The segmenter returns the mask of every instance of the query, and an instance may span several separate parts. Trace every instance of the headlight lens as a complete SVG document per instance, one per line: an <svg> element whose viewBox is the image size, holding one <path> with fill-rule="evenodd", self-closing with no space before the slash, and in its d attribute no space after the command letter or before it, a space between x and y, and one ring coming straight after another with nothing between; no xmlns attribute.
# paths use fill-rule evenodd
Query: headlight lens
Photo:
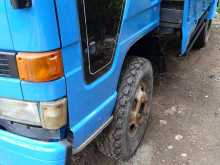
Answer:
<svg viewBox="0 0 220 165"><path fill-rule="evenodd" d="M1 98L0 101L0 119L3 119L20 123L25 124L37 126L42 126L43 128L53 130L58 129L66 125L67 119L67 102L66 98L59 100L51 102L42 102L38 103L32 102L20 101L8 99L5 99Z"/></svg>
<svg viewBox="0 0 220 165"><path fill-rule="evenodd" d="M21 123L35 125L40 126L41 124L40 118L38 110L38 106L37 103L27 102L14 100L6 99L0 99L0 118L4 119Z"/></svg>

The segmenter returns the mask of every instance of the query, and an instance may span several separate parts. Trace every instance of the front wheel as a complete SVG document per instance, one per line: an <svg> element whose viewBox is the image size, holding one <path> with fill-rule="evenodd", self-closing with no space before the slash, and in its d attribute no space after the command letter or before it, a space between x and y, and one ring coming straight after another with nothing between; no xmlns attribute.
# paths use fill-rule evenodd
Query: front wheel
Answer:
<svg viewBox="0 0 220 165"><path fill-rule="evenodd" d="M110 157L115 159L126 160L130 159L136 151L144 136L146 128L148 124L152 100L153 88L153 73L151 63L147 59L138 57L131 57L126 60L121 76L120 83L118 89L118 96L116 105L115 110L113 116L113 121L107 129L101 134L97 140L97 145L100 151L106 155Z"/></svg>

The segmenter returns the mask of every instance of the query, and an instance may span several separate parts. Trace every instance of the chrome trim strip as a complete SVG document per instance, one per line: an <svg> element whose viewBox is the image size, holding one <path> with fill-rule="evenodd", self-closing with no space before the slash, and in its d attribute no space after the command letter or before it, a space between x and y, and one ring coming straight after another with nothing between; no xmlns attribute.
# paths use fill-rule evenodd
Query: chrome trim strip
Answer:
<svg viewBox="0 0 220 165"><path fill-rule="evenodd" d="M113 116L111 116L97 131L93 134L83 143L77 148L75 149L73 149L73 155L77 154L78 153L84 149L89 143L90 145L90 142L92 142L104 129L110 124L113 119Z"/></svg>

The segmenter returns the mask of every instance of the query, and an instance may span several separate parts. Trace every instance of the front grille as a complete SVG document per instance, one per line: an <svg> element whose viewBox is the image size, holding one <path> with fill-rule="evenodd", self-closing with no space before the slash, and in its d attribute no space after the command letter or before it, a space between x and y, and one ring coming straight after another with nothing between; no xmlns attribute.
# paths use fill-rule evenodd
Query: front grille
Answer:
<svg viewBox="0 0 220 165"><path fill-rule="evenodd" d="M7 77L16 78L18 77L18 73L16 61L16 55L15 53L1 52L0 53L0 77Z"/></svg>

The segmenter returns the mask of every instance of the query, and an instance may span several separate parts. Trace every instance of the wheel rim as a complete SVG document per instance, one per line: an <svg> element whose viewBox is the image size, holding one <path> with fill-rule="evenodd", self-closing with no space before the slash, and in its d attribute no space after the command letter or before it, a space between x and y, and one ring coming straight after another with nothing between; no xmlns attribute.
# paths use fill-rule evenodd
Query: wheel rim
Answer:
<svg viewBox="0 0 220 165"><path fill-rule="evenodd" d="M129 116L129 126L128 133L130 137L135 137L138 131L144 123L146 120L146 118L149 113L149 108L148 100L149 100L147 92L147 88L145 83L140 83L136 91L134 100L132 105L132 109Z"/></svg>

